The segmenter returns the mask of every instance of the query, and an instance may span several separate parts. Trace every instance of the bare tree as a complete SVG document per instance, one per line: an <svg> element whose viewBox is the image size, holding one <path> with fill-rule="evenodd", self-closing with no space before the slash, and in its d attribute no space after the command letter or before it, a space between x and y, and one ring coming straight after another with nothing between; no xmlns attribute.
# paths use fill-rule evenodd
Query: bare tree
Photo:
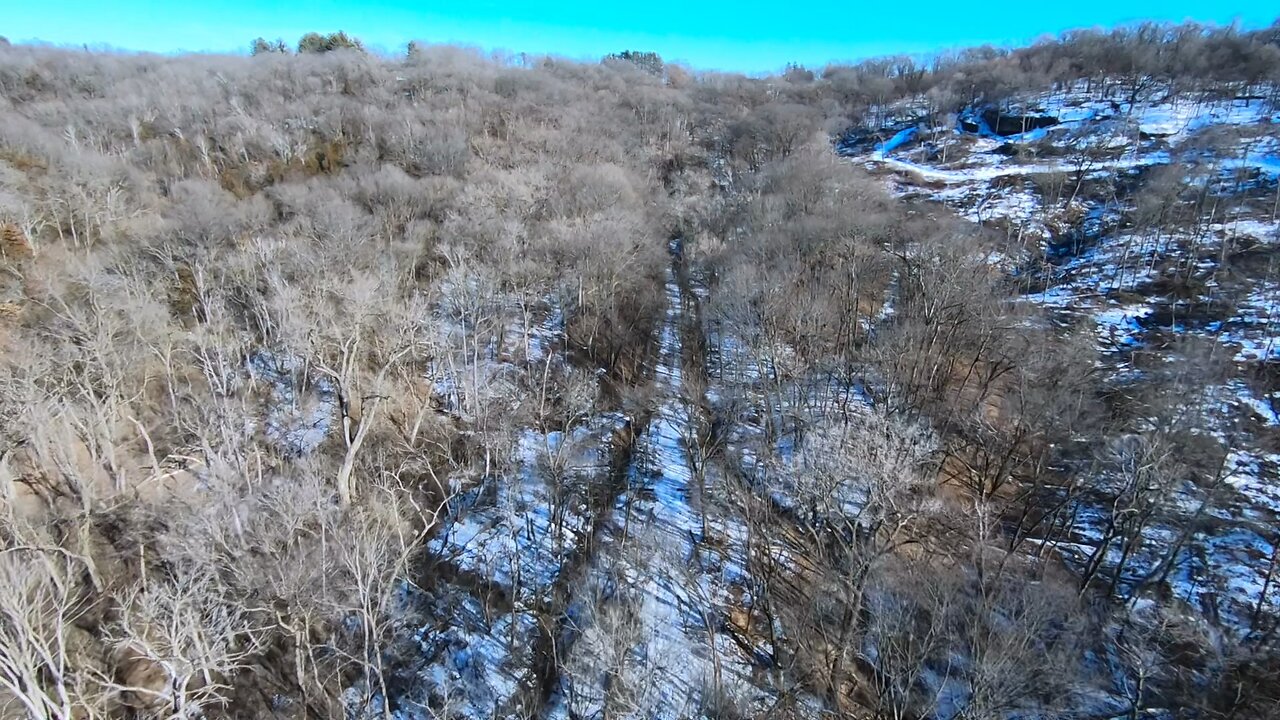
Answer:
<svg viewBox="0 0 1280 720"><path fill-rule="evenodd" d="M809 518L807 530L814 536L814 545L828 554L824 557L840 601L840 614L836 623L829 686L833 699L843 691L845 658L864 620L867 580L878 563L905 544L915 541L908 529L928 512L924 467L935 445L927 430L885 415L879 410L852 415L847 424L812 428L806 434L797 469L798 495Z"/></svg>
<svg viewBox="0 0 1280 720"><path fill-rule="evenodd" d="M105 711L100 687L86 672L78 657L82 641L75 623L87 611L85 594L78 581L82 564L73 557L52 549L25 547L7 547L0 551L0 689L0 707L15 705L33 719L68 720L83 712L91 716Z"/></svg>

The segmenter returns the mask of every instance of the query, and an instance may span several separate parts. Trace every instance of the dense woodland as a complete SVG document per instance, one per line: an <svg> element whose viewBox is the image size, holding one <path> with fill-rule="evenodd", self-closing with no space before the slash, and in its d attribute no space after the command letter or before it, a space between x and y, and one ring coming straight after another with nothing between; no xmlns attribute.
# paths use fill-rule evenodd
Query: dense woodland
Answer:
<svg viewBox="0 0 1280 720"><path fill-rule="evenodd" d="M895 57L759 77L699 72L635 51L590 64L414 44L398 57L379 56L345 35L308 35L297 46L257 39L250 55L165 57L2 44L0 54L0 591L0 718L427 717L1280 718L1279 527L1269 524L1266 581L1240 628L1182 602L1165 584L1193 534L1214 533L1209 507L1179 516L1180 538L1150 572L1125 572L1146 524L1166 516L1176 482L1223 488L1230 452L1242 443L1280 450L1280 432L1223 430L1196 392L1232 372L1275 389L1275 361L1241 365L1193 338L1173 341L1184 362L1149 362L1137 383L1111 384L1100 369L1091 329L1050 323L1018 297L1047 250L1013 226L967 221L941 205L895 197L873 173L834 150L851 130L880 131L903 103L940 124L968 106L1008 107L1023 94L1082 84L1118 101L1156 95L1280 104L1280 30L1149 25L1079 32L1011 51L983 47L920 61ZM693 633L712 673L667 686L637 636L644 600L611 590L583 598L594 577L634 577L645 519L628 511L620 531L612 509L644 482L645 436L670 425L690 491L689 588L707 595ZM1232 203L1280 203L1277 182L1262 180L1241 196L1196 192L1172 164L1134 181L1079 173L1043 180L1045 198L1124 201L1127 226L1172 235L1205 225ZM446 692L414 659L453 622L454 602L477 608L486 623L529 617L511 692L485 703ZM560 564L544 586L527 569L486 577L444 556L470 511L505 497L520 477L538 483L541 508L521 506L511 542L538 534L533 517L550 517ZM1082 497L1109 511L1107 543L1078 567L1058 559ZM1234 276L1275 282L1275 244L1241 255ZM730 564L740 571L724 595L699 578ZM1022 259L1019 273L988 261L993 253ZM587 703L563 688L591 685L601 696ZM1191 265L1169 282L1193 285Z"/></svg>

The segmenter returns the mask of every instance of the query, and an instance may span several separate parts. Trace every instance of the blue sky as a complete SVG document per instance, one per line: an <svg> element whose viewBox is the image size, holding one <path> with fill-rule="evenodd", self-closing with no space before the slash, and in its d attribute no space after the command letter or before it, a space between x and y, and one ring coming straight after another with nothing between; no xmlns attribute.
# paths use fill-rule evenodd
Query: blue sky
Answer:
<svg viewBox="0 0 1280 720"><path fill-rule="evenodd" d="M201 2L160 2L156 0L0 0L0 33L15 41L39 40L56 44L88 44L157 52L192 51L243 51L254 36L281 37L293 43L303 32L345 30L372 45L394 50L413 39L590 59L621 49L655 50L668 60L684 61L697 68L758 72L775 70L792 61L810 65L894 53L921 53L982 43L1022 43L1066 29L1110 25L1144 19L1228 23L1237 19L1246 27L1268 26L1280 12L1273 3L1256 0L1209 2L1202 0L1017 0L1013 2L849 1L771 2L708 0L601 0L582 2L360 0L205 0Z"/></svg>

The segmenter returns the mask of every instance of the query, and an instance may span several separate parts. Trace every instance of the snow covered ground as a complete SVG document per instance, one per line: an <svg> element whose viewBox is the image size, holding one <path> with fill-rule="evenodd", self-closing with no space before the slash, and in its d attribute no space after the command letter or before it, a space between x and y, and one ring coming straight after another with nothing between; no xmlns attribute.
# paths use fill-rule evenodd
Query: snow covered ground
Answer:
<svg viewBox="0 0 1280 720"><path fill-rule="evenodd" d="M1093 328L1102 380L1123 387L1142 382L1152 357L1167 363L1194 362L1178 355L1178 338L1194 336L1217 348L1238 370L1224 386L1207 388L1220 442L1234 437L1223 483L1210 487L1184 486L1168 497L1162 513L1130 544L1120 591L1129 591L1153 573L1165 575L1170 593L1207 617L1243 632L1256 608L1280 612L1280 596L1273 590L1261 598L1262 579L1280 537L1274 529L1280 517L1280 459L1274 451L1279 396L1257 379L1265 374L1264 364L1280 358L1277 327L1280 305L1273 251L1280 236L1275 207L1280 160L1280 112L1257 99L1202 101L1150 93L1133 104L1091 93L1081 86L1021 99L1001 109L1005 114L1055 118L1057 125L999 138L976 114L977 133L913 124L854 160L879 173L894 193L939 202L973 222L1002 228L1023 244L1042 242L1039 252L1028 250L1013 275L1030 286L1019 301L1039 306L1058 326ZM1101 202L1079 191L1083 184L1116 178L1139 185L1150 166L1187 167L1187 186L1203 186L1206 167L1220 179L1206 188L1219 199L1209 222L1180 234L1137 232L1127 218L1134 209L1121 195ZM1066 562L1081 572L1098 549L1109 520L1101 496L1078 499L1068 538L1056 547ZM1121 544L1118 539L1102 551L1104 571L1120 562ZM1200 290L1195 305L1168 289L1178 286ZM1189 525L1197 529L1185 539L1175 529ZM1178 547L1167 573L1159 564Z"/></svg>
<svg viewBox="0 0 1280 720"><path fill-rule="evenodd" d="M551 700L549 718L618 716L673 719L694 716L727 703L743 707L753 704L749 692L753 660L723 629L733 587L742 585L745 559L744 528L709 495L704 497L690 453L691 429L699 427L698 406L690 402L684 387L685 334L691 331L686 316L691 300L672 271L666 281L667 314L662 327L654 386L660 400L648 426L638 440L625 491L619 495L600 539L601 543L571 607L577 637L568 650L565 673Z"/></svg>
<svg viewBox="0 0 1280 720"><path fill-rule="evenodd" d="M389 700L397 718L537 717L558 720L595 717L672 718L766 715L775 700L767 681L774 649L740 628L734 617L756 617L748 568L750 530L725 492L730 468L758 499L784 514L798 512L794 474L798 429L828 412L867 404L860 383L833 373L788 378L786 395L769 381L789 371L789 348L753 348L698 315L708 291L687 273L675 241L645 418L600 413L555 431L520 429L507 469L466 489L428 546L432 575L417 592L420 616L412 636L419 662L401 673ZM1039 306L1056 326L1093 332L1100 378L1119 387L1142 380L1137 355L1163 352L1171 334L1198 335L1226 348L1231 361L1249 368L1279 356L1273 325L1280 299L1275 282L1243 283L1223 270L1228 252L1280 242L1280 224L1260 211L1215 216L1197 236L1147 234L1127 227L1124 199L1101 203L1072 187L1112 177L1136 179L1151 166L1199 163L1184 149L1205 131L1224 126L1247 128L1279 119L1256 103L1143 102L1131 107L1087 96L1080 89L1029 98L1024 111L1053 114L1061 124L1007 138L905 126L855 159L878 171L895 192L938 201L973 222L1007 228L1028 250L993 251L990 260L1026 286L1018 301ZM1098 583L1110 582L1109 569L1127 563L1115 582L1119 593L1133 592L1158 576L1170 596L1230 629L1243 630L1257 609L1280 612L1280 591L1263 592L1263 575L1280 539L1280 454L1250 443L1279 425L1277 392L1264 392L1243 373L1207 388L1201 401L1219 415L1215 439L1239 438L1216 484L1171 483L1150 521L1135 536L1109 539L1106 495L1116 478L1090 477L1091 492L1077 494L1049 544L1069 568L1084 573L1094 557L1103 561ZM282 405L299 408L267 417L266 431L300 452L316 446L328 430L333 389L314 384L312 405L296 402L289 366L266 358L251 366ZM484 376L502 380L513 362L547 361L564 337L563 313L550 299L530 328L505 328L486 351ZM1212 321L1182 319L1178 298L1157 290L1171 266L1186 268L1230 310ZM1265 139L1221 166L1262 173L1249 191L1266 188L1276 147ZM467 380L444 364L430 378L451 409L463 406ZM763 543L788 571L804 568L803 548L780 531ZM715 413L734 416L718 458L708 463L699 448ZM927 679L944 708L953 691L946 677ZM1044 184L1061 175L1059 205L1046 207ZM1093 158L1073 157L1071 145L1091 133ZM634 431L634 441L621 453L616 437ZM1244 435L1228 435L1239 417L1248 421ZM690 357L705 338L707 358ZM891 300L880 321L892 320Z"/></svg>
<svg viewBox="0 0 1280 720"><path fill-rule="evenodd" d="M1019 165L1006 165L955 170L933 168L917 163L884 156L875 160L890 169L917 176L920 180L953 184L965 184L1007 177L1083 172L1087 175L1106 173L1110 171L1168 163L1170 158L1162 152L1144 156L1113 159L1105 159L1087 163L1057 161Z"/></svg>
<svg viewBox="0 0 1280 720"><path fill-rule="evenodd" d="M420 659L398 677L390 704L400 719L499 717L577 718L586 717L684 718L728 708L763 710L767 700L751 680L760 661L726 628L731 609L744 601L745 530L717 497L703 495L690 451L691 429L699 426L701 409L685 390L686 336L697 327L692 308L699 293L680 273L679 244L673 244L673 264L666 281L666 314L655 339L658 348L652 381L653 407L619 468L616 435L629 430L632 420L612 412L596 416L563 431L521 431L509 471L466 490L429 544L432 582L417 593L413 603L425 617L414 636ZM560 330L544 322L541 333L551 339Z"/></svg>
<svg viewBox="0 0 1280 720"><path fill-rule="evenodd" d="M338 397L337 389L331 379L308 367L302 358L291 355L262 350L249 357L245 367L251 383L261 384L267 391L265 416L261 420L261 428L267 437L287 454L304 455L315 451L337 421Z"/></svg>

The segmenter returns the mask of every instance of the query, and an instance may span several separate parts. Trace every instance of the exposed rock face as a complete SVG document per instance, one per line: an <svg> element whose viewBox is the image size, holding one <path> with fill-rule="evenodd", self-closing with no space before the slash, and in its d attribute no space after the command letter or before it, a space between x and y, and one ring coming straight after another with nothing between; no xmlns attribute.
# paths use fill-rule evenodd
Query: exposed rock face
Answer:
<svg viewBox="0 0 1280 720"><path fill-rule="evenodd" d="M864 127L851 127L840 138L837 143L837 150L842 153L852 155L870 151L878 141L876 132Z"/></svg>
<svg viewBox="0 0 1280 720"><path fill-rule="evenodd" d="M983 118L995 134L1002 136L1008 136L1054 126L1059 123L1058 118L1041 115L1004 115L992 107L983 112Z"/></svg>
<svg viewBox="0 0 1280 720"><path fill-rule="evenodd" d="M987 130L998 136L1010 136L1057 125L1060 121L1054 116L1031 114L1005 114L995 108L987 107L980 112L972 111L961 115L958 122L962 131L973 133L979 133Z"/></svg>

